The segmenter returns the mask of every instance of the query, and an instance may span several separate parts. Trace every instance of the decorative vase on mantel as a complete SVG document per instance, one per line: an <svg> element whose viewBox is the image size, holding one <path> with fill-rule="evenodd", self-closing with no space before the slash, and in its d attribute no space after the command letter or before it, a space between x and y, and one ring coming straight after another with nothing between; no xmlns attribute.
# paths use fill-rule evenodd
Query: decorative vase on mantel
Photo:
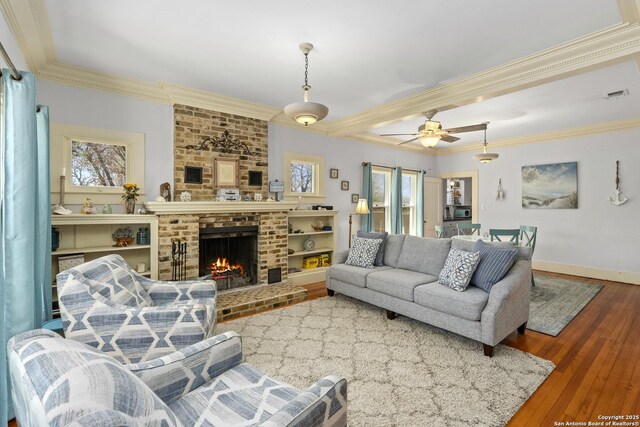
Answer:
<svg viewBox="0 0 640 427"><path fill-rule="evenodd" d="M135 211L136 199L125 199L125 210L126 214L134 214Z"/></svg>

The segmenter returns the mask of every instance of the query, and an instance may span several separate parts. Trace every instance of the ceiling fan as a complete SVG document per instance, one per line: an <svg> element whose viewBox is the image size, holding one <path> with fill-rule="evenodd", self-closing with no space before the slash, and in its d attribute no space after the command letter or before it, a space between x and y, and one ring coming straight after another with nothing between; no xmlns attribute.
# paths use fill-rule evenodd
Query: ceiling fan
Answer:
<svg viewBox="0 0 640 427"><path fill-rule="evenodd" d="M419 139L423 146L430 148L434 147L440 140L451 143L461 139L450 134L486 130L488 122L479 124L459 127L446 129L442 129L441 122L432 120L438 110L431 110L423 113L426 118L426 122L418 127L418 133L394 134L383 134L379 136L415 136L415 138L402 142L396 145L402 145Z"/></svg>

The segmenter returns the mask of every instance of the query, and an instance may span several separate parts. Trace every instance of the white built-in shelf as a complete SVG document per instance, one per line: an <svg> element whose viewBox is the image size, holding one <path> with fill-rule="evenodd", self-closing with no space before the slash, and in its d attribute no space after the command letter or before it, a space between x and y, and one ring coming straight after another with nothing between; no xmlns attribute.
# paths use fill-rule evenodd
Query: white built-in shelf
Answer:
<svg viewBox="0 0 640 427"><path fill-rule="evenodd" d="M329 234L333 233L333 230L328 230L330 231L320 231L318 232L314 231L310 232L290 233L288 235L289 237L296 236L312 235Z"/></svg>
<svg viewBox="0 0 640 427"><path fill-rule="evenodd" d="M330 247L327 247L323 248L318 248L313 250L307 251L308 250L298 251L288 256L290 257L304 256L323 253L333 252L334 249Z"/></svg>
<svg viewBox="0 0 640 427"><path fill-rule="evenodd" d="M52 252L52 256L83 253L111 252L116 252L130 250L146 249L150 249L152 245L130 245L125 247L108 246L86 247L80 247L64 249L59 249Z"/></svg>
<svg viewBox="0 0 640 427"><path fill-rule="evenodd" d="M326 267L321 267L306 269L302 269L302 271L297 272L293 273L289 273L289 277L299 277L311 275L315 275L321 273L325 273L329 267L325 266Z"/></svg>

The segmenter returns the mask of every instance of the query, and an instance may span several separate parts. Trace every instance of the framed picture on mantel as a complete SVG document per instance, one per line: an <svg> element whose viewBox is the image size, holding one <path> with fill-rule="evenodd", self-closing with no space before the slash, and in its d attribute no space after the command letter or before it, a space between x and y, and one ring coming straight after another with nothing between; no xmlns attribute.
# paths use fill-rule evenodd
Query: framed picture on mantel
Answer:
<svg viewBox="0 0 640 427"><path fill-rule="evenodd" d="M239 188L239 170L238 159L214 158L214 188Z"/></svg>

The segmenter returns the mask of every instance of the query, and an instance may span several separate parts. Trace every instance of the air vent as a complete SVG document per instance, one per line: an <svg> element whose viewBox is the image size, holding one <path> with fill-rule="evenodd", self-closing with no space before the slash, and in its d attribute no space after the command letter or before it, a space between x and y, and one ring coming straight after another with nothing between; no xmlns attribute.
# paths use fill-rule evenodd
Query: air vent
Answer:
<svg viewBox="0 0 640 427"><path fill-rule="evenodd" d="M619 99L625 96L629 95L629 93L628 89L624 89L620 90L607 93L604 94L604 98L609 100L618 99Z"/></svg>

